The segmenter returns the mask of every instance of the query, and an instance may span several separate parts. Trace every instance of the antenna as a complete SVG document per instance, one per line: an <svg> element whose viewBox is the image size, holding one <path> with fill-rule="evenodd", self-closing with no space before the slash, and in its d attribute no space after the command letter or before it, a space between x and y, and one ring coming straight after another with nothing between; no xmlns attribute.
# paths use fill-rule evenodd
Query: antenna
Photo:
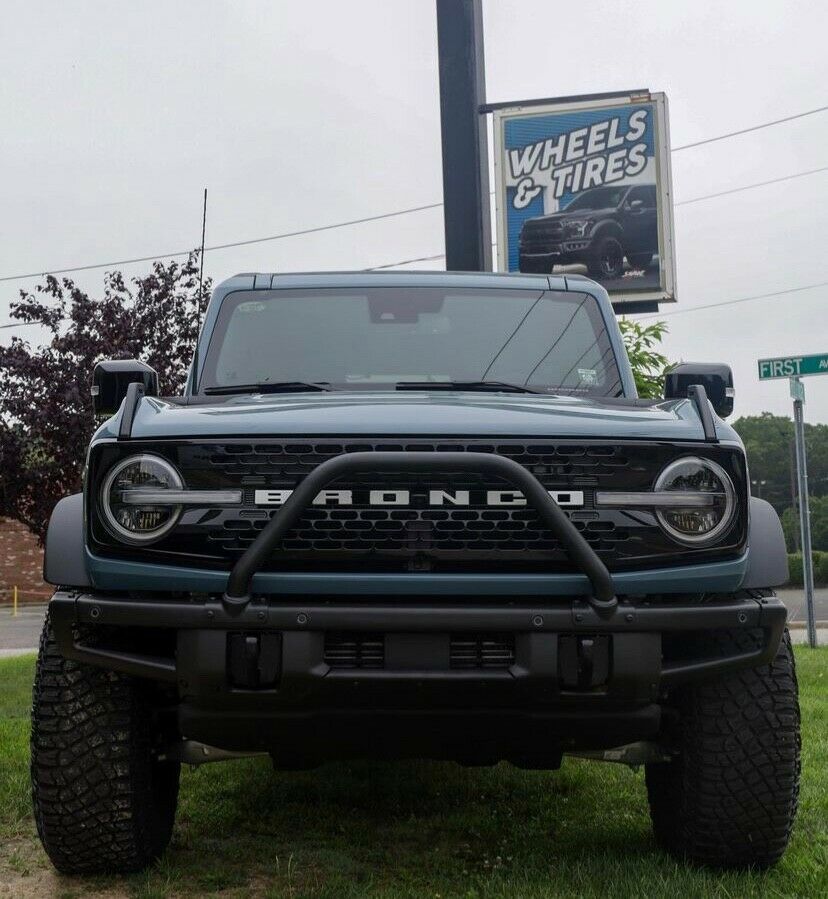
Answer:
<svg viewBox="0 0 828 899"><path fill-rule="evenodd" d="M200 330L201 314L201 301L203 286L203 275L205 248L206 224L207 200L207 189L205 186L203 197L203 208L202 231L200 253L199 290L197 304L197 335Z"/></svg>
<svg viewBox="0 0 828 899"><path fill-rule="evenodd" d="M205 186L203 199L202 233L200 251L199 286L197 300L197 324L194 347L189 376L187 380L189 390L194 390L197 378L198 360L198 345L201 323L201 302L203 286L203 275L205 248L206 226L207 196L207 189Z"/></svg>

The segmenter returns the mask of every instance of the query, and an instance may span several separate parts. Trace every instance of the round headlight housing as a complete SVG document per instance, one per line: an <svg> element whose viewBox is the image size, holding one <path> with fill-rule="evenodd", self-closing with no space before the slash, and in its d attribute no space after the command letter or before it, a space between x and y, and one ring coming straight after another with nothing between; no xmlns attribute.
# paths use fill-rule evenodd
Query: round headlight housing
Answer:
<svg viewBox="0 0 828 899"><path fill-rule="evenodd" d="M168 490L181 490L183 485L181 477L173 466L163 458L148 453L126 458L111 469L104 481L101 492L101 505L105 522L109 530L119 539L125 542L137 544L149 543L159 539L173 528L181 512L181 506L163 502L163 493ZM146 501L142 501L142 493L147 494Z"/></svg>
<svg viewBox="0 0 828 899"><path fill-rule="evenodd" d="M663 529L675 540L685 544L697 546L713 543L726 531L732 522L736 509L736 496L732 481L726 471L719 465L707 459L688 456L675 460L662 471L655 484L655 491L660 494L676 493L676 506L659 504L656 516Z"/></svg>

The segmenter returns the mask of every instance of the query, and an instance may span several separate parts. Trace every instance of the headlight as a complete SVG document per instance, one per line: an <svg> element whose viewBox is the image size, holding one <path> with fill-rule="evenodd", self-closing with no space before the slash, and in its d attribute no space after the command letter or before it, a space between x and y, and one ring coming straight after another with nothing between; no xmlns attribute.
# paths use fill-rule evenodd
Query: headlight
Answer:
<svg viewBox="0 0 828 899"><path fill-rule="evenodd" d="M732 522L736 507L736 495L731 479L721 467L712 461L695 457L683 457L669 464L660 474L654 488L656 492L676 493L676 507L661 506L656 513L661 526L673 539L686 544L699 545L712 543L725 531ZM681 493L693 494L692 503L682 507Z"/></svg>
<svg viewBox="0 0 828 899"><path fill-rule="evenodd" d="M105 479L101 493L101 505L107 526L116 537L128 543L147 543L159 539L175 525L181 511L181 506L159 502L158 494L168 490L181 491L182 479L176 470L169 462L155 455L143 454L129 457L113 467ZM147 501L142 501L142 492L148 494Z"/></svg>
<svg viewBox="0 0 828 899"><path fill-rule="evenodd" d="M592 220L572 220L566 223L566 229L570 236L583 237L592 225Z"/></svg>

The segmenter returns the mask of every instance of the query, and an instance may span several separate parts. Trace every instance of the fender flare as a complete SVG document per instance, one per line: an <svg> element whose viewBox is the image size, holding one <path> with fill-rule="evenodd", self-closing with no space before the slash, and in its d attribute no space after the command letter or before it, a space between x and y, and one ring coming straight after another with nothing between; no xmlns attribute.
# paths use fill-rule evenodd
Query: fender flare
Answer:
<svg viewBox="0 0 828 899"><path fill-rule="evenodd" d="M751 496L749 509L748 566L741 587L745 589L758 589L776 587L785 584L789 579L787 549L780 519L773 507L767 501Z"/></svg>
<svg viewBox="0 0 828 899"><path fill-rule="evenodd" d="M591 246L596 241L608 234L616 238L623 246L623 229L621 225L613 219L607 219L596 224L590 236Z"/></svg>
<svg viewBox="0 0 828 899"><path fill-rule="evenodd" d="M83 494L78 493L61 499L54 508L48 526L44 554L43 577L46 582L56 586L73 587L93 587L87 571L85 558L84 533Z"/></svg>

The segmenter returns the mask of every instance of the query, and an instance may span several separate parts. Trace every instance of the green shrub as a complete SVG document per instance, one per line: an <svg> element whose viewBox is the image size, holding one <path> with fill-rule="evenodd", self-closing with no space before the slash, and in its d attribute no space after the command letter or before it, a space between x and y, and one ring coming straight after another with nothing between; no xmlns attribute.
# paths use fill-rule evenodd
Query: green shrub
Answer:
<svg viewBox="0 0 828 899"><path fill-rule="evenodd" d="M788 553L789 577L787 585L800 587L803 586L803 558L801 553Z"/></svg>
<svg viewBox="0 0 828 899"><path fill-rule="evenodd" d="M828 586L828 553L816 551L812 553L814 583L818 586ZM803 587L804 583L803 564L803 557L801 553L788 553L789 573L789 578L787 586L796 587Z"/></svg>

